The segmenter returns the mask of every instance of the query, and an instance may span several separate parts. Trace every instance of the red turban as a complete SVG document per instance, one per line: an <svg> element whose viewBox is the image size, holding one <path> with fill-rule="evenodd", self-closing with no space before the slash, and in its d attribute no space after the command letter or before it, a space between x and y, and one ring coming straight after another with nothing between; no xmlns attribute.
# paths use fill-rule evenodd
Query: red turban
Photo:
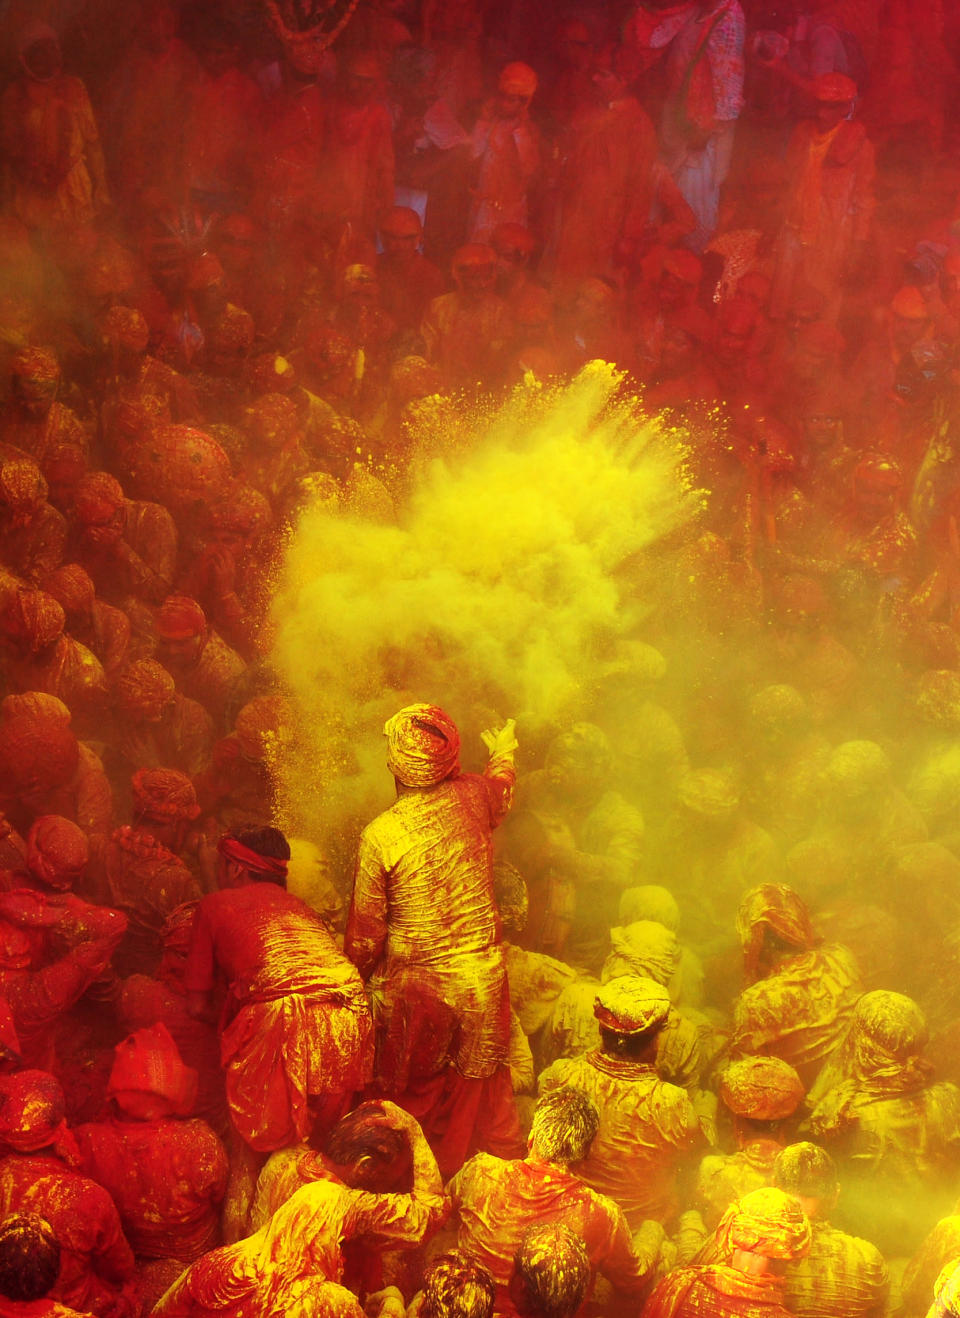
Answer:
<svg viewBox="0 0 960 1318"><path fill-rule="evenodd" d="M194 1108L197 1085L197 1072L183 1063L175 1042L165 1024L158 1022L148 1028L141 1028L117 1045L108 1084L108 1094L113 1095L122 1092L134 1092L148 1094L167 1101L170 1111L178 1115L188 1115Z"/></svg>
<svg viewBox="0 0 960 1318"><path fill-rule="evenodd" d="M137 353L143 353L148 346L150 334L148 325L141 312L134 308L117 305L108 311L101 324L102 333L106 340Z"/></svg>
<svg viewBox="0 0 960 1318"><path fill-rule="evenodd" d="M241 308L228 304L209 332L208 345L211 350L220 354L241 355L249 351L253 345L255 337L255 326L252 316Z"/></svg>
<svg viewBox="0 0 960 1318"><path fill-rule="evenodd" d="M236 482L231 485L228 491L210 507L210 521L212 527L223 530L231 530L245 537L254 535L266 529L272 523L272 512L269 501L262 493L251 486Z"/></svg>
<svg viewBox="0 0 960 1318"><path fill-rule="evenodd" d="M812 949L816 942L807 907L795 891L786 885L764 884L748 892L742 899L737 916L737 928L744 954L747 972L750 979L755 976L766 928L788 945L800 951Z"/></svg>
<svg viewBox="0 0 960 1318"><path fill-rule="evenodd" d="M403 708L386 723L384 730L388 740L387 763L395 778L407 787L433 787L459 771L460 738L453 721L438 707L423 702Z"/></svg>
<svg viewBox="0 0 960 1318"><path fill-rule="evenodd" d="M166 706L173 698L175 693L175 682L169 672L157 661L143 659L127 665L116 678L114 685L114 693L121 708L127 712Z"/></svg>
<svg viewBox="0 0 960 1318"><path fill-rule="evenodd" d="M89 843L86 835L77 824L59 815L45 815L34 820L27 836L27 865L33 875L49 886L61 890L69 889L83 873L89 858Z"/></svg>
<svg viewBox="0 0 960 1318"><path fill-rule="evenodd" d="M0 1077L0 1143L20 1153L31 1153L53 1146L68 1149L75 1158L76 1146L66 1129L64 1096L60 1083L52 1074L38 1070L25 1070L14 1074Z"/></svg>
<svg viewBox="0 0 960 1318"><path fill-rule="evenodd" d="M48 486L36 462L28 457L10 459L0 464L0 500L13 511L29 511L42 505L47 498Z"/></svg>
<svg viewBox="0 0 960 1318"><path fill-rule="evenodd" d="M132 488L138 497L159 500L175 511L189 506L197 500L208 500L217 496L231 477L230 461L220 444L207 433L194 427L176 424L159 424L146 438L132 446L125 458Z"/></svg>
<svg viewBox="0 0 960 1318"><path fill-rule="evenodd" d="M23 644L30 654L42 652L63 634L66 623L63 607L51 595L39 590L19 589L10 599L3 611L2 625L4 633L12 639Z"/></svg>
<svg viewBox="0 0 960 1318"><path fill-rule="evenodd" d="M181 595L171 595L166 598L158 611L157 620L158 634L161 640L168 641L183 640L204 634L206 630L206 619L203 610L197 601L189 597Z"/></svg>
<svg viewBox="0 0 960 1318"><path fill-rule="evenodd" d="M719 1090L721 1098L729 1110L737 1115L760 1121L781 1121L792 1115L804 1100L805 1092L802 1082L793 1067L779 1058L752 1056L735 1061L726 1067L720 1077Z"/></svg>
<svg viewBox="0 0 960 1318"><path fill-rule="evenodd" d="M502 94L519 96L527 100L531 99L537 90L538 82L537 74L530 66L522 62L516 61L506 65L501 72L498 81L498 89Z"/></svg>
<svg viewBox="0 0 960 1318"><path fill-rule="evenodd" d="M133 775L132 782L134 815L158 822L170 822L196 819L200 812L192 782L186 775L176 770L163 768L152 769L142 768Z"/></svg>
<svg viewBox="0 0 960 1318"><path fill-rule="evenodd" d="M246 409L247 427L256 438L270 448L282 447L296 438L299 430L299 420L296 405L287 395L279 393L268 393L258 399Z"/></svg>
<svg viewBox="0 0 960 1318"><path fill-rule="evenodd" d="M75 509L77 517L81 523L89 525L107 525L124 503L124 492L119 482L109 473L99 471L89 473L82 478L78 485L75 497Z"/></svg>
<svg viewBox="0 0 960 1318"><path fill-rule="evenodd" d="M857 83L845 75L838 73L824 73L814 79L814 97L817 102L831 104L846 104L856 99L858 92Z"/></svg>
<svg viewBox="0 0 960 1318"><path fill-rule="evenodd" d="M0 723L0 791L16 796L29 795L63 786L73 777L79 762L79 745L68 723L32 716L16 716L3 719Z"/></svg>
<svg viewBox="0 0 960 1318"><path fill-rule="evenodd" d="M71 562L56 569L44 580L44 588L63 608L68 617L89 614L95 601L95 586L89 575L81 565Z"/></svg>

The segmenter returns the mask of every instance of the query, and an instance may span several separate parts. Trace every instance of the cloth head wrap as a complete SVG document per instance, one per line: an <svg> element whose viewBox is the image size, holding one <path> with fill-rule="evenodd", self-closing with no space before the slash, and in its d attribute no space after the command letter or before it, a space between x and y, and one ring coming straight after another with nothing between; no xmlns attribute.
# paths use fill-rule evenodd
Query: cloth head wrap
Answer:
<svg viewBox="0 0 960 1318"><path fill-rule="evenodd" d="M10 459L0 465L0 499L12 510L27 510L38 508L47 498L48 486L37 463L27 457Z"/></svg>
<svg viewBox="0 0 960 1318"><path fill-rule="evenodd" d="M681 954L676 934L653 920L640 920L626 926L612 929L610 934L612 950L605 961L600 978L605 982L622 975L636 975L648 977L667 987L679 967Z"/></svg>
<svg viewBox="0 0 960 1318"><path fill-rule="evenodd" d="M730 775L719 770L706 768L685 774L679 786L678 796L682 804L693 813L712 820L727 820L739 805L739 795L735 782Z"/></svg>
<svg viewBox="0 0 960 1318"><path fill-rule="evenodd" d="M829 791L834 792L849 800L874 795L882 791L888 784L891 768L889 758L877 743L866 740L844 742L834 750L824 771L824 777Z"/></svg>
<svg viewBox="0 0 960 1318"><path fill-rule="evenodd" d="M99 243L84 266L83 275L84 289L94 298L99 299L112 296L116 297L132 289L136 281L136 265L133 255L119 243L107 237ZM145 329L146 323L141 314L133 308L115 304L107 313L102 326L131 326L141 322ZM115 337L113 329L104 329L105 336L109 338Z"/></svg>
<svg viewBox="0 0 960 1318"><path fill-rule="evenodd" d="M545 766L548 772L553 768L563 765L569 765L579 771L589 773L600 779L605 778L611 768L613 756L609 741L603 731L595 725L587 722L578 722L566 731L560 734L551 742L546 755Z"/></svg>
<svg viewBox="0 0 960 1318"><path fill-rule="evenodd" d="M756 1253L768 1258L795 1261L806 1256L811 1245L811 1227L798 1201L781 1190L773 1188L762 1188L748 1194L728 1207L716 1229L716 1240L720 1259L729 1260L737 1249Z"/></svg>
<svg viewBox="0 0 960 1318"><path fill-rule="evenodd" d="M124 503L124 494L120 483L109 473L100 471L87 474L78 484L75 499L75 511L78 519L82 524L93 525L108 524Z"/></svg>
<svg viewBox="0 0 960 1318"><path fill-rule="evenodd" d="M663 1024L667 1019L670 1008L669 995L664 987L652 979L637 975L621 975L602 986L595 998L594 1013L601 1027L623 1034L645 1032Z"/></svg>
<svg viewBox="0 0 960 1318"><path fill-rule="evenodd" d="M209 347L218 352L238 355L247 352L253 345L255 337L255 326L252 316L246 311L229 303L212 327L209 334Z"/></svg>
<svg viewBox="0 0 960 1318"><path fill-rule="evenodd" d="M787 684L774 684L766 687L757 692L750 701L750 715L757 725L767 735L778 734L803 727L807 724L809 716L806 701L797 689Z"/></svg>
<svg viewBox="0 0 960 1318"><path fill-rule="evenodd" d="M280 748L292 725L292 714L286 699L280 695L257 696L242 707L235 719L235 731L242 753L251 760L264 761L273 756Z"/></svg>
<svg viewBox="0 0 960 1318"><path fill-rule="evenodd" d="M169 672L154 660L138 660L123 669L115 681L114 691L119 704L127 711L151 708L169 703L175 695L175 681Z"/></svg>
<svg viewBox="0 0 960 1318"><path fill-rule="evenodd" d="M252 536L268 528L272 521L272 510L268 499L259 491L248 485L236 481L223 496L210 506L210 522L212 527L223 530L229 530L246 537Z"/></svg>
<svg viewBox="0 0 960 1318"><path fill-rule="evenodd" d="M14 1074L0 1077L0 1143L20 1153L31 1153L52 1147L56 1153L75 1165L80 1162L76 1144L66 1127L64 1097L60 1083L52 1074L38 1070L25 1070Z"/></svg>
<svg viewBox="0 0 960 1318"><path fill-rule="evenodd" d="M272 878L285 878L288 870L288 860L265 856L250 849L233 837L224 836L218 844L218 854L233 861L253 873L266 875Z"/></svg>
<svg viewBox="0 0 960 1318"><path fill-rule="evenodd" d="M296 405L288 395L274 392L260 397L246 409L246 426L259 440L271 448L280 448L295 439L299 431L299 419Z"/></svg>
<svg viewBox="0 0 960 1318"><path fill-rule="evenodd" d="M435 786L459 771L460 738L456 726L446 713L437 706L419 702L402 709L385 724L384 731L387 738L387 764L394 777L405 786L427 788Z"/></svg>
<svg viewBox="0 0 960 1318"><path fill-rule="evenodd" d="M805 1092L802 1082L793 1067L778 1057L745 1057L728 1065L720 1076L719 1093L727 1108L736 1115L760 1121L783 1121L795 1112L803 1100Z"/></svg>
<svg viewBox="0 0 960 1318"><path fill-rule="evenodd" d="M163 640L170 641L184 640L205 634L206 628L206 617L198 601L184 595L171 595L165 599L157 614L157 628L159 637Z"/></svg>
<svg viewBox="0 0 960 1318"><path fill-rule="evenodd" d="M84 615L89 613L95 601L95 586L88 573L80 564L70 563L57 568L44 580L44 588L63 608L67 615Z"/></svg>
<svg viewBox="0 0 960 1318"><path fill-rule="evenodd" d="M196 819L200 812L192 782L186 775L174 769L143 769L134 772L132 782L134 815L158 822L171 822Z"/></svg>
<svg viewBox="0 0 960 1318"><path fill-rule="evenodd" d="M744 954L748 977L755 977L766 928L791 947L808 951L816 942L807 908L797 893L786 885L764 884L748 892L741 901L737 916L737 928Z"/></svg>
<svg viewBox="0 0 960 1318"><path fill-rule="evenodd" d="M679 905L670 891L663 886L650 884L627 888L621 894L618 913L620 921L626 925L641 921L655 921L675 933L679 925L680 917Z"/></svg>
<svg viewBox="0 0 960 1318"><path fill-rule="evenodd" d="M857 83L845 75L838 73L824 73L814 79L814 97L819 103L838 104L846 104L856 99L858 92Z"/></svg>
<svg viewBox="0 0 960 1318"><path fill-rule="evenodd" d="M63 634L66 624L66 617L62 606L51 595L39 590L19 589L10 599L3 611L2 622L4 633L12 639L24 643L31 655L42 652Z"/></svg>
<svg viewBox="0 0 960 1318"><path fill-rule="evenodd" d="M138 1030L117 1045L107 1091L110 1096L124 1091L148 1094L165 1100L174 1114L184 1116L192 1112L195 1104L198 1073L183 1063L175 1042L165 1024L158 1022L151 1027Z"/></svg>
<svg viewBox="0 0 960 1318"><path fill-rule="evenodd" d="M27 836L27 865L32 874L52 888L68 890L83 873L90 857L88 837L76 823L57 815L45 815L34 820Z"/></svg>
<svg viewBox="0 0 960 1318"><path fill-rule="evenodd" d="M179 904L168 917L162 929L162 939L164 950L188 952L191 943L196 914L199 907L199 900Z"/></svg>
<svg viewBox="0 0 960 1318"><path fill-rule="evenodd" d="M804 1141L789 1145L777 1155L773 1168L773 1179L776 1187L789 1194L807 1197L826 1198L832 1195L837 1188L838 1174L837 1166L830 1154L820 1146L810 1142Z"/></svg>

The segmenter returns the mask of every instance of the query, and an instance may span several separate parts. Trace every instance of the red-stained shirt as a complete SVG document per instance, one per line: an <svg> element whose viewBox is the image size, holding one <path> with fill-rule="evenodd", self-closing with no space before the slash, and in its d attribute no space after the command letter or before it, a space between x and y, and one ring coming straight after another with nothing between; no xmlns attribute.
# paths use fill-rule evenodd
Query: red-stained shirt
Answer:
<svg viewBox="0 0 960 1318"><path fill-rule="evenodd" d="M609 1198L590 1189L569 1171L531 1155L523 1160L506 1161L481 1152L472 1158L450 1182L447 1188L459 1218L458 1250L490 1271L498 1287L496 1312L507 1317L516 1313L508 1292L516 1252L525 1230L532 1224L563 1221L585 1243L593 1270L599 1270L622 1296L638 1302L647 1288L653 1260L644 1260L635 1252L630 1230L621 1210Z"/></svg>

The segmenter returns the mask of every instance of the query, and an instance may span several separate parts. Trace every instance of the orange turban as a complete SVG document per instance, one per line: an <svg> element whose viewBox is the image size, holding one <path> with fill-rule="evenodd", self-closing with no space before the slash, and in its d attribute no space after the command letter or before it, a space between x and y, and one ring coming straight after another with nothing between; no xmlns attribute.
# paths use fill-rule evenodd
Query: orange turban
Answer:
<svg viewBox="0 0 960 1318"><path fill-rule="evenodd" d="M101 329L104 337L107 341L137 353L143 353L148 346L150 334L148 325L141 312L134 308L117 305L108 311L101 324Z"/></svg>
<svg viewBox="0 0 960 1318"><path fill-rule="evenodd" d="M28 795L66 785L75 773L79 762L79 745L67 722L30 715L4 717L0 725L0 791L16 796Z"/></svg>
<svg viewBox="0 0 960 1318"><path fill-rule="evenodd" d="M117 510L124 505L124 492L119 482L107 472L97 471L85 475L78 485L75 498L75 511L79 522L89 525L98 525L110 523Z"/></svg>
<svg viewBox="0 0 960 1318"><path fill-rule="evenodd" d="M67 616L89 614L95 601L95 586L88 573L79 563L69 563L56 569L44 580L44 590L62 606Z"/></svg>
<svg viewBox="0 0 960 1318"><path fill-rule="evenodd" d="M407 787L433 787L459 772L460 739L455 724L439 707L422 702L404 708L385 723L384 732L388 739L387 764L396 779Z"/></svg>
<svg viewBox="0 0 960 1318"><path fill-rule="evenodd" d="M246 409L246 427L260 441L271 448L282 447L296 438L299 430L299 419L296 405L288 395L274 392L260 397Z"/></svg>
<svg viewBox="0 0 960 1318"><path fill-rule="evenodd" d="M778 1057L745 1057L727 1066L721 1074L719 1086L720 1095L727 1108L736 1115L760 1121L781 1121L792 1115L797 1109L805 1096L803 1084L793 1067Z"/></svg>
<svg viewBox="0 0 960 1318"><path fill-rule="evenodd" d="M816 942L807 907L795 891L786 885L764 884L748 892L742 899L737 916L737 928L744 954L748 977L754 977L766 929L798 951L811 949Z"/></svg>
<svg viewBox="0 0 960 1318"><path fill-rule="evenodd" d="M193 1109L196 1100L197 1072L183 1063L175 1042L165 1024L159 1022L150 1027L138 1030L117 1045L108 1084L108 1094L113 1095L124 1091L149 1094L165 1100L174 1114L187 1116Z"/></svg>
<svg viewBox="0 0 960 1318"><path fill-rule="evenodd" d="M14 377L34 385L42 386L52 391L58 383L61 375L60 366L54 354L40 347L28 347L17 352L11 361L11 370Z"/></svg>
<svg viewBox="0 0 960 1318"><path fill-rule="evenodd" d="M196 819L200 812L192 782L186 775L176 770L163 768L152 769L142 768L133 775L132 782L134 815L158 822L170 822Z"/></svg>
<svg viewBox="0 0 960 1318"><path fill-rule="evenodd" d="M86 835L77 824L59 815L45 815L34 820L27 836L27 865L33 875L52 888L68 890L83 873L89 858L89 843Z"/></svg>
<svg viewBox="0 0 960 1318"><path fill-rule="evenodd" d="M728 1207L715 1232L720 1259L729 1260L737 1249L759 1254L767 1258L795 1261L807 1256L811 1242L811 1227L797 1199L778 1189L762 1188L748 1194Z"/></svg>
<svg viewBox="0 0 960 1318"><path fill-rule="evenodd" d="M235 718L234 729L243 754L251 760L263 761L270 751L276 749L291 726L292 714L287 701L280 695L266 695L256 697L243 706Z"/></svg>
<svg viewBox="0 0 960 1318"><path fill-rule="evenodd" d="M206 619L203 610L198 602L189 597L181 595L171 595L166 598L158 611L157 620L157 628L160 639L166 641L183 640L204 634L206 630Z"/></svg>
<svg viewBox="0 0 960 1318"><path fill-rule="evenodd" d="M10 459L0 464L0 499L12 511L28 511L39 507L47 498L48 486L36 462L28 457Z"/></svg>
<svg viewBox="0 0 960 1318"><path fill-rule="evenodd" d="M0 1077L0 1143L20 1153L30 1153L63 1143L76 1148L65 1127L65 1101L60 1083L52 1074L38 1070L26 1070Z"/></svg>
<svg viewBox="0 0 960 1318"><path fill-rule="evenodd" d="M63 607L50 595L41 590L18 589L8 602L3 611L2 625L5 635L14 640L23 643L31 655L42 652L63 634L66 623Z"/></svg>
<svg viewBox="0 0 960 1318"><path fill-rule="evenodd" d="M114 684L114 693L119 705L126 712L165 706L173 699L175 692L175 682L169 672L156 661L143 659L127 665L118 676Z"/></svg>

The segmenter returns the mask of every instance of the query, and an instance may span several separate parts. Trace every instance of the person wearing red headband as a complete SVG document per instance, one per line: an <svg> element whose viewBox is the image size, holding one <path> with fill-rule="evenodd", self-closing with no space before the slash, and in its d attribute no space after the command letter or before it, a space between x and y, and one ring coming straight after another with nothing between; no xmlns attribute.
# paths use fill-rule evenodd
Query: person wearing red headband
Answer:
<svg viewBox="0 0 960 1318"><path fill-rule="evenodd" d="M279 829L262 827L226 835L219 843L219 891L203 898L195 920L184 980L191 1011L202 1016L218 979L226 984L226 998L220 1020L221 1055L233 1132L231 1182L225 1214L225 1236L232 1241L244 1236L249 1202L263 1156L333 1126L370 1078L372 1022L360 975L340 951L320 917L285 888L289 845Z"/></svg>

